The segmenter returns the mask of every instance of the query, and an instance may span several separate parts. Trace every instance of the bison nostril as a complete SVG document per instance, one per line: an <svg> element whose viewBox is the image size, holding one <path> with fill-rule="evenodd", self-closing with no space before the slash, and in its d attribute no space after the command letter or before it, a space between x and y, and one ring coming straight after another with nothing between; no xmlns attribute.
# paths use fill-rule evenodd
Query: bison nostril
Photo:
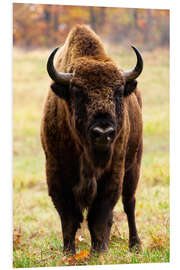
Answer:
<svg viewBox="0 0 180 270"><path fill-rule="evenodd" d="M92 138L97 138L101 137L104 133L97 127L95 129L94 127L91 131L91 135L94 137Z"/></svg>
<svg viewBox="0 0 180 270"><path fill-rule="evenodd" d="M106 136L111 139L114 139L115 135L115 130L114 129L112 130L108 132L107 132Z"/></svg>
<svg viewBox="0 0 180 270"><path fill-rule="evenodd" d="M115 136L115 129L113 127L109 127L103 128L96 126L91 129L91 137L94 142L95 139L96 143L100 143L101 144L106 143L112 141L113 141L113 140Z"/></svg>

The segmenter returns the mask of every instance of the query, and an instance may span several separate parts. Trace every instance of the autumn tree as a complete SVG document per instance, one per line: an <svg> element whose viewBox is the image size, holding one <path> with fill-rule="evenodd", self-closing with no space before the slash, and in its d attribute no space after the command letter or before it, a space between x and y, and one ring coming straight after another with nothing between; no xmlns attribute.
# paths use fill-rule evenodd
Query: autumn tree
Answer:
<svg viewBox="0 0 180 270"><path fill-rule="evenodd" d="M169 10L138 9L128 8L115 8L79 6L56 5L36 4L19 4L15 3L13 6L13 35L14 45L28 48L43 47L51 47L62 44L71 28L76 24L88 24L104 39L113 43L120 42L135 42L135 44L143 44L143 48L152 49L157 46L169 46Z"/></svg>

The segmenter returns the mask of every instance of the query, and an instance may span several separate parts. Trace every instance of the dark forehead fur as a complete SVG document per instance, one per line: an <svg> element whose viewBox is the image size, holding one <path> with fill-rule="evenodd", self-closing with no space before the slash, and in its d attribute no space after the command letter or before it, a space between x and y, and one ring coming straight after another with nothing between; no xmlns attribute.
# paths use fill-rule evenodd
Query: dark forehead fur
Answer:
<svg viewBox="0 0 180 270"><path fill-rule="evenodd" d="M81 57L74 65L75 73L73 82L77 84L84 85L89 84L88 87L96 88L103 87L114 87L119 85L123 83L123 81L122 77L120 73L114 64L114 63L110 62L95 60L88 57Z"/></svg>

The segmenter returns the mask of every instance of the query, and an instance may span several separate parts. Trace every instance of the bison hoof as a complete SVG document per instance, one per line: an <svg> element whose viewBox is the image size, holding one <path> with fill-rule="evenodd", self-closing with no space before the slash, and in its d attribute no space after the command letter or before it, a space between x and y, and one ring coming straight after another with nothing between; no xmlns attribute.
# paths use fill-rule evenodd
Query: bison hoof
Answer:
<svg viewBox="0 0 180 270"><path fill-rule="evenodd" d="M129 244L129 248L130 252L134 252L138 253L142 251L141 241L140 241L139 237L138 237L131 239L131 240Z"/></svg>
<svg viewBox="0 0 180 270"><path fill-rule="evenodd" d="M105 248L91 248L90 254L94 256L98 256L104 254L108 252L108 248L107 247Z"/></svg>
<svg viewBox="0 0 180 270"><path fill-rule="evenodd" d="M63 255L66 256L76 255L76 253L75 249L64 249L63 251Z"/></svg>

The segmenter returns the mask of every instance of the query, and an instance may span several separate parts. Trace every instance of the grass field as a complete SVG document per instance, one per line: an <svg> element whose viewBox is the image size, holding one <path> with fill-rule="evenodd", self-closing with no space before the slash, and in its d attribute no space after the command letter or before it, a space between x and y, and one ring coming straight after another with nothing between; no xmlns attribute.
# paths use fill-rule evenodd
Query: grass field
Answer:
<svg viewBox="0 0 180 270"><path fill-rule="evenodd" d="M14 120L13 129L14 146L13 150L14 154L13 206L14 224L13 266L16 268L21 267L35 267L48 266L71 265L123 264L138 263L169 262L169 54L167 50L160 49L153 52L144 52L144 70L139 79L139 87L142 91L143 99L144 139L144 151L141 177L137 193L137 204L136 209L137 225L140 237L143 243L143 251L137 254L128 252L128 229L126 217L123 211L121 198L114 210L114 223L112 228L109 246L109 253L103 257L93 257L82 260L81 256L76 260L64 258L62 254L62 235L59 217L48 195L45 177L44 156L41 148L39 131L43 102L47 92L49 80L46 71L46 60L50 51L41 51L23 52L14 48L13 63L13 116ZM130 69L136 59L130 49L126 51L115 48L108 51L119 65L125 69ZM90 237L85 221L78 232L76 240L77 252L90 250Z"/></svg>

